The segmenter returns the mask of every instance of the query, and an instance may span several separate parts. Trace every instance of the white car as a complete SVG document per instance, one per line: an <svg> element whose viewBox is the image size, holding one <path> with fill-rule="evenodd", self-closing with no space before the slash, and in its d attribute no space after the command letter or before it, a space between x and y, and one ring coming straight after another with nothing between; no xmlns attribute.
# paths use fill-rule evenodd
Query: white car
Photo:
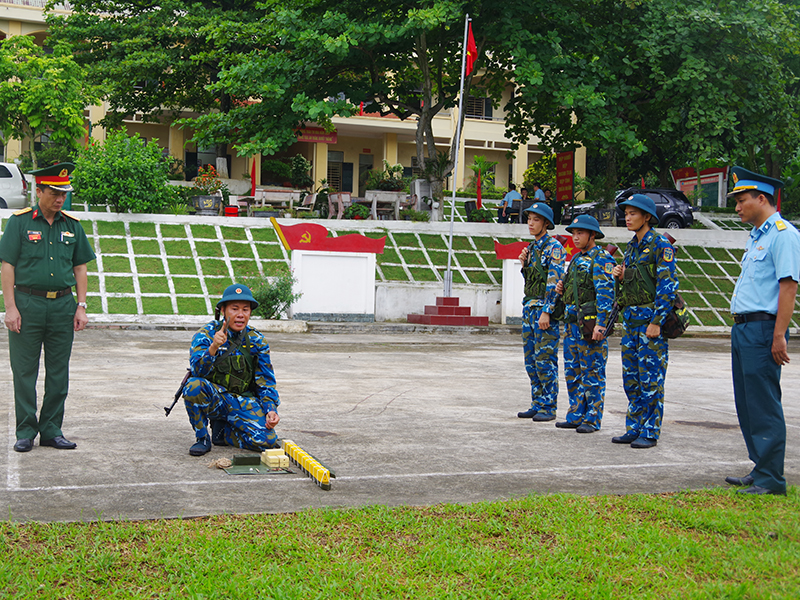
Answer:
<svg viewBox="0 0 800 600"><path fill-rule="evenodd" d="M5 208L18 209L28 206L28 183L24 175L16 164L12 163L0 163L0 208Z"/></svg>

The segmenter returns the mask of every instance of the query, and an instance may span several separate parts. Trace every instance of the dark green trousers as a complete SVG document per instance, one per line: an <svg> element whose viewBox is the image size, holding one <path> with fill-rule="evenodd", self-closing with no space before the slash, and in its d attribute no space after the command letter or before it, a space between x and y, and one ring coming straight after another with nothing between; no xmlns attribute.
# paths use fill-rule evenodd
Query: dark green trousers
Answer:
<svg viewBox="0 0 800 600"><path fill-rule="evenodd" d="M74 318L76 303L72 294L56 299L48 299L15 291L16 305L21 315L21 329L19 333L9 331L9 350L15 394L16 434L17 439L34 439L38 433L41 439L48 440L63 434L61 428L69 383L69 364L74 335ZM45 370L44 395L38 419L37 414L36 385L42 348L44 348L44 364Z"/></svg>

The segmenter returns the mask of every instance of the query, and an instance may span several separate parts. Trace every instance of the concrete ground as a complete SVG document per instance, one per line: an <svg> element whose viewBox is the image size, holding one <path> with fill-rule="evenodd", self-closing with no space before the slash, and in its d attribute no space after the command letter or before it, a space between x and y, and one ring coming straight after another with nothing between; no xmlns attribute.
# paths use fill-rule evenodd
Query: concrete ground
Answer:
<svg viewBox="0 0 800 600"><path fill-rule="evenodd" d="M671 342L663 435L656 449L640 450L610 443L611 436L623 433L626 402L621 381L619 338L612 340L603 429L586 435L515 417L530 404L519 336L501 331L493 335L403 333L268 333L282 402L279 436L292 439L337 472L330 491L323 491L300 473L268 476L233 476L207 466L212 459L244 453L230 448L216 448L199 459L187 453L194 439L181 403L167 419L162 408L170 403L187 365L190 331L91 329L78 334L73 352L71 386L64 425L64 435L79 445L75 451L61 451L37 445L28 454L13 453L14 431L13 395L5 334L0 337L0 385L6 401L0 422L7 449L0 456L0 502L6 519L54 521L188 517L226 513L285 512L314 507L451 503L465 503L538 493L619 494L661 492L723 486L726 474L745 475L750 468L733 407L728 338L682 339ZM800 354L795 350L783 374L784 403L788 432L786 472L790 485L800 483ZM558 419L564 417L568 404L562 376Z"/></svg>

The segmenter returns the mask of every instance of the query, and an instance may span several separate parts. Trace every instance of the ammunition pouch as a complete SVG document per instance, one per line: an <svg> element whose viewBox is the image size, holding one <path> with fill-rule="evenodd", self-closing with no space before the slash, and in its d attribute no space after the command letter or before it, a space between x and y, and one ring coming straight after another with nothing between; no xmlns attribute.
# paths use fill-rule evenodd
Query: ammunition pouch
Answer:
<svg viewBox="0 0 800 600"><path fill-rule="evenodd" d="M238 346L231 343L225 353L217 358L208 380L222 387L228 392L239 395L249 394L254 381L255 374L252 357L250 351L251 346L249 337L245 331L246 340L240 354L233 353Z"/></svg>

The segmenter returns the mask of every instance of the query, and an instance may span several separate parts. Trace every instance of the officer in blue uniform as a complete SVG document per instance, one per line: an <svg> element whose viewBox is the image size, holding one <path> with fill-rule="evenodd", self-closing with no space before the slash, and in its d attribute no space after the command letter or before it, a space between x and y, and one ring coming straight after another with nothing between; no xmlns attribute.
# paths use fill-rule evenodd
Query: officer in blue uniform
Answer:
<svg viewBox="0 0 800 600"><path fill-rule="evenodd" d="M217 305L216 319L205 326L193 336L190 358L191 375L183 390L185 405L196 439L189 452L194 456L201 456L210 451L212 444L222 446L226 445L258 451L273 447L278 443L275 428L280 419L276 410L280 403L268 345L261 333L248 325L252 310L259 305L249 289L242 284L233 284L226 289ZM207 425L210 420L212 428L212 437L208 436Z"/></svg>
<svg viewBox="0 0 800 600"><path fill-rule="evenodd" d="M597 220L589 215L579 215L565 229L572 233L574 246L580 251L571 259L565 279L557 283L556 292L563 296L565 307L564 371L569 397L570 407L565 421L556 423L556 428L575 429L577 433L591 433L601 428L606 384L606 367L608 352L608 342L605 334L614 301L614 283L612 272L616 262L606 250L596 245L595 240L605 237ZM584 321L594 324L590 340L585 336L580 323Z"/></svg>
<svg viewBox="0 0 800 600"><path fill-rule="evenodd" d="M768 494L785 495L784 460L786 440L786 427L782 408L780 378L782 365L788 363L788 326L791 321L800 273L800 235L795 227L782 219L776 207L775 191L783 186L783 182L734 166L731 177L735 188L727 195L735 197L737 213L742 222L753 225L742 261L742 269L732 296L731 311L734 322L731 333L733 385L738 420L753 468L745 477L726 477L726 483L745 487L740 493L759 495Z"/></svg>
<svg viewBox="0 0 800 600"><path fill-rule="evenodd" d="M650 448L656 446L660 435L663 413L664 383L668 360L668 341L661 333L661 325L673 306L678 287L675 271L674 249L668 240L651 228L658 223L655 202L644 194L635 194L617 204L625 209L626 228L636 233L626 248L623 264L615 266L612 273L618 282L617 302L623 309L623 336L621 341L623 376L623 385L629 402L626 419L626 434L612 438L612 443L629 444L633 448Z"/></svg>
<svg viewBox="0 0 800 600"><path fill-rule="evenodd" d="M537 202L523 211L527 215L528 229L534 240L519 256L525 281L523 304L522 331L525 365L531 384L531 408L517 414L521 418L531 418L535 422L553 421L556 417L558 389L558 345L560 334L558 321L550 319L556 300L556 285L564 277L565 253L563 246L547 234L548 229L554 229L552 209L543 202Z"/></svg>

